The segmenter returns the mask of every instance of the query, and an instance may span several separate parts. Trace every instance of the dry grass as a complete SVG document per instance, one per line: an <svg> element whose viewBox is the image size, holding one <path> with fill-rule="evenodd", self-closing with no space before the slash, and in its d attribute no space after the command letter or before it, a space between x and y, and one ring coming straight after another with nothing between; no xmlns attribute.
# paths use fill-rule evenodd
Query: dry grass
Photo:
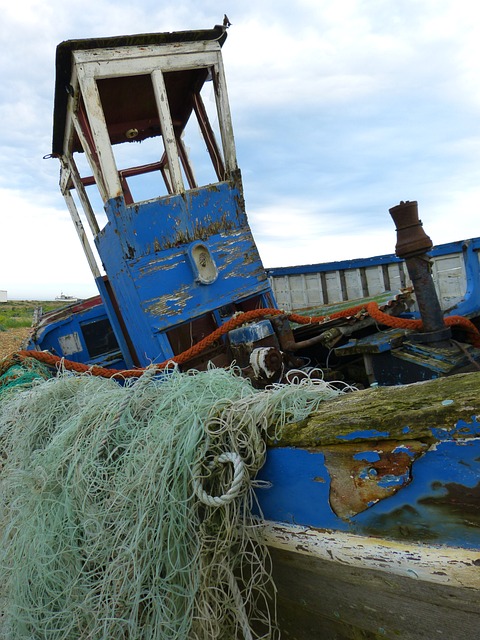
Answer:
<svg viewBox="0 0 480 640"><path fill-rule="evenodd" d="M0 359L9 355L21 349L24 342L28 337L30 331L30 327L21 327L19 328L12 328L4 331L0 331Z"/></svg>
<svg viewBox="0 0 480 640"><path fill-rule="evenodd" d="M0 359L13 353L21 349L24 343L28 338L31 328L34 310L39 308L43 309L44 313L66 306L64 302L46 301L21 301L13 300L0 304Z"/></svg>

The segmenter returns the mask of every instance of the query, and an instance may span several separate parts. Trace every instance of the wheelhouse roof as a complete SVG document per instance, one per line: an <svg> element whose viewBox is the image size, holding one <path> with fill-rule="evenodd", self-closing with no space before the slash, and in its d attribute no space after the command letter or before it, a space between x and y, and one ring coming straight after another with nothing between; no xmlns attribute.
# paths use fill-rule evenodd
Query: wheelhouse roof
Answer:
<svg viewBox="0 0 480 640"><path fill-rule="evenodd" d="M168 44L217 40L222 46L227 36L225 27L216 25L213 29L131 35L66 41L59 44L56 51L56 74L54 104L52 155L59 156L63 153L69 87L72 69L72 51ZM128 78L109 78L98 81L100 93L112 144L123 142L125 130L138 126L140 133L137 140L159 135L160 129L153 91L149 79L144 76L137 76ZM207 71L203 69L195 69L188 72L169 72L165 77L174 127L181 132L189 119L192 109L191 92L200 89L207 77ZM121 95L126 96L135 95L135 101L121 99ZM81 150L79 143L74 141L74 150ZM126 92L126 82L130 86Z"/></svg>

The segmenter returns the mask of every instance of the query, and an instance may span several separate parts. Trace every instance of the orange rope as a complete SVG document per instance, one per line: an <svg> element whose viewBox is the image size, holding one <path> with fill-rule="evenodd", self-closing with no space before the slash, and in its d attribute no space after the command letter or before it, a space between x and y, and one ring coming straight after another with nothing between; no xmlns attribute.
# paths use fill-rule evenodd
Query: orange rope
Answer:
<svg viewBox="0 0 480 640"><path fill-rule="evenodd" d="M379 323L391 327L419 330L422 326L422 321L395 317L381 311L376 302L371 302L366 305L360 305L339 311L328 316L314 316L308 317L297 314L286 314L283 310L269 308L251 310L233 317L206 337L182 353L154 366L159 370L165 369L170 363L183 364L201 353L229 331L248 322L267 316L276 316L285 314L289 320L298 324L319 324L328 319L333 319L355 315L363 310L367 311L369 315ZM17 352L21 358L32 357L49 366L56 367L63 366L68 370L80 373L89 372L93 375L109 378L118 376L123 378L140 377L146 369L119 370L115 369L109 369L95 365L91 366L70 361L43 351L23 351ZM467 331L469 340L473 346L480 348L480 333L474 324L469 320L460 316L445 317L445 325L450 326L460 326Z"/></svg>
<svg viewBox="0 0 480 640"><path fill-rule="evenodd" d="M392 327L414 330L418 330L422 328L422 321L418 320L401 318L386 314L380 310L376 302L371 302L366 305L366 309L369 315L379 323ZM446 326L460 326L466 331L470 343L475 347L480 348L480 333L475 325L468 319L461 316L450 316L443 319Z"/></svg>

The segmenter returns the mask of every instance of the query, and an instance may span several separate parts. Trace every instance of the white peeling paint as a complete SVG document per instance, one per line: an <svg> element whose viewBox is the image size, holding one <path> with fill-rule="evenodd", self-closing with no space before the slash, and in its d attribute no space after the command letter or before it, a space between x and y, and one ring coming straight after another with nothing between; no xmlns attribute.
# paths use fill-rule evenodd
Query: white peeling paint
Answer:
<svg viewBox="0 0 480 640"><path fill-rule="evenodd" d="M371 569L434 583L480 590L480 550L474 550L432 545L409 544L343 533L320 530L281 523L267 522L264 533L268 546L312 557L358 568Z"/></svg>

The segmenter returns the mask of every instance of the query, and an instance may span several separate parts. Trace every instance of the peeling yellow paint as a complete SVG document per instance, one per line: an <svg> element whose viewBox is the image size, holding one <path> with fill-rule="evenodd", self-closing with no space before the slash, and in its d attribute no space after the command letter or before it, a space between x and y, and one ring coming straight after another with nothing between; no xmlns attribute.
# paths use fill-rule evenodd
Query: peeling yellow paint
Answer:
<svg viewBox="0 0 480 640"><path fill-rule="evenodd" d="M151 301L145 307L147 312L154 316L171 315L180 315L186 307L188 301L194 296L190 293L191 287L187 285L185 285L172 292L170 292Z"/></svg>

